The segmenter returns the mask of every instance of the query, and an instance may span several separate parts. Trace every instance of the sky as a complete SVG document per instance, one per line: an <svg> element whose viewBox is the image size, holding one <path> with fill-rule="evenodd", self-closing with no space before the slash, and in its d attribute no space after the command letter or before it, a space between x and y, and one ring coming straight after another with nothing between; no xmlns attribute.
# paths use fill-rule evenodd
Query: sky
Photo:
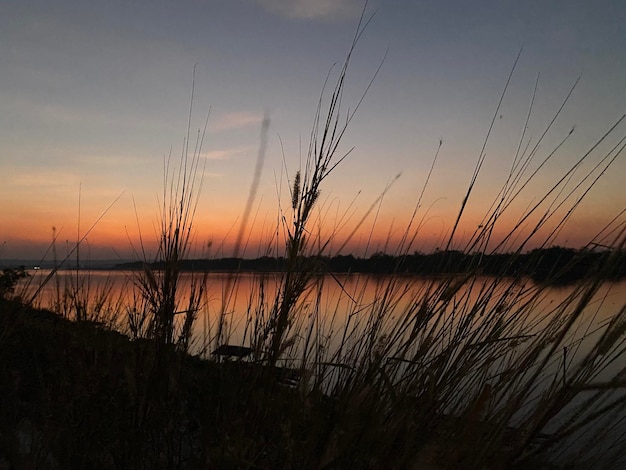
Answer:
<svg viewBox="0 0 626 470"><path fill-rule="evenodd" d="M175 174L190 120L191 148L208 115L207 131L199 152L201 164L191 256L231 256L253 181L265 115L269 120L264 162L240 254L251 258L266 253L266 246L280 246L281 220L289 220L289 185L306 156L318 100L325 110L365 5L361 0L188 0L164 1L0 0L0 259L51 257L52 238L59 257L83 237L82 256L97 259L126 259L136 257L140 238L151 254L163 198L164 162L171 153L170 175ZM529 160L519 181L532 177L497 220L488 246L510 249L526 238L543 215L555 211L525 247L557 244L578 248L592 241L608 243L624 224L626 152L620 150L626 129L624 121L602 139L626 111L626 4L622 1L369 0L364 13L370 20L356 47L347 72L340 120L356 109L336 155L352 151L323 183L310 233L332 236L328 254L353 253L360 256L395 251L419 200L413 229L420 227L409 250L428 252L446 245L480 157L485 157L450 246L461 250L479 228L516 162ZM521 54L499 108L499 101L519 50ZM567 215L567 223L552 235L553 224ZM580 77L553 125L549 124ZM321 94L328 73L331 85ZM425 186L436 153L436 163Z"/></svg>

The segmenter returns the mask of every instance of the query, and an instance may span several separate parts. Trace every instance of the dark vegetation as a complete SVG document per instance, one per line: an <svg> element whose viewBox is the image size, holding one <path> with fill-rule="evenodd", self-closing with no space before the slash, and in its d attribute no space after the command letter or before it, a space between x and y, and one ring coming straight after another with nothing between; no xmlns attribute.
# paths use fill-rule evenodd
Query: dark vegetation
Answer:
<svg viewBox="0 0 626 470"><path fill-rule="evenodd" d="M132 341L127 337L91 322L71 322L50 311L30 309L18 302L3 299L0 303L0 330L7 333L2 342L0 368L0 466L19 469L34 468L55 469L78 468L103 469L124 468L139 469L162 468L291 468L312 458L314 449L307 432L311 434L329 411L322 397L311 397L304 403L297 391L277 381L275 371L263 368L243 367L237 363L220 364L201 360L173 350L159 351L154 341Z"/></svg>
<svg viewBox="0 0 626 470"><path fill-rule="evenodd" d="M321 266L321 272L332 273L408 274L430 275L476 273L492 275L516 277L526 276L538 282L548 282L556 284L565 284L578 281L596 275L612 254L609 250L601 251L581 250L559 247L552 247L519 254L487 254L479 253L467 254L460 251L439 251L429 254L417 253L395 256L377 252L368 258L359 258L351 255L327 256L317 256L313 260ZM180 260L181 271L220 272L283 272L287 267L287 258L265 256L254 259L232 258ZM618 280L626 278L626 252L622 251L618 255L617 268L605 274L611 280ZM143 262L121 263L113 268L120 270L143 270ZM150 269L159 270L163 269L163 263L150 263Z"/></svg>
<svg viewBox="0 0 626 470"><path fill-rule="evenodd" d="M23 265L22 267L16 268L4 268L0 276L0 298L4 298L13 294L17 283L19 280L28 277L28 275Z"/></svg>

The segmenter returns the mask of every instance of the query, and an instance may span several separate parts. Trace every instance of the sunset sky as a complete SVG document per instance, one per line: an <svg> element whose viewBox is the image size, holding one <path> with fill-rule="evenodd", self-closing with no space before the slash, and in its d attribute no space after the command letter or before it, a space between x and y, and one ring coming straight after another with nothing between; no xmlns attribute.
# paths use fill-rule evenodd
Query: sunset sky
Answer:
<svg viewBox="0 0 626 470"><path fill-rule="evenodd" d="M82 253L95 259L132 258L140 229L147 247L154 237L162 189L164 157L179 158L186 133L194 64L196 69L191 134L196 135L210 109L208 129L201 153L205 167L195 223L194 255L230 256L252 182L264 113L270 118L266 157L254 206L245 257L261 255L279 221L279 196L287 218L288 183L305 157L317 102L328 70L333 84L355 32L364 2L358 0L178 0L164 1L2 0L0 10L0 259L44 257L56 228L58 253L64 254L121 194L88 236ZM324 231L340 226L330 250L334 255L395 175L402 173L342 251L368 255L379 250L392 251L415 206L441 139L439 156L417 217L424 221L412 249L428 252L445 244L470 181L501 94L519 49L524 47L485 150L486 156L452 246L460 248L478 226L504 183L518 147L538 74L539 79L532 113L521 148L532 150L578 77L580 81L555 124L542 141L525 175L529 176L574 127L572 134L503 215L494 230L494 241L503 236L626 112L626 2L620 0L577 1L441 0L370 0L365 15L374 15L356 49L348 72L342 115L353 110L386 54L384 63L345 134L340 153L355 149L323 185L318 207ZM576 209L554 243L576 247L584 246L614 217L613 229L626 221L626 153L610 152L626 135L624 121L593 152L522 230L529 230L555 199L554 208L574 189L554 218L562 217L604 167L592 170L605 157L616 159ZM549 230L539 233L527 247L531 248L544 241Z"/></svg>

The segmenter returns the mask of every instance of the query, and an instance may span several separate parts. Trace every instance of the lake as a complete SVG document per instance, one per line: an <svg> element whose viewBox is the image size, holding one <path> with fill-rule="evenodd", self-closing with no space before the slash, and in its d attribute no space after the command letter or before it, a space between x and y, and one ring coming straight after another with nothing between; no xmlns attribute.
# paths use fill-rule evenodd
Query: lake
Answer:
<svg viewBox="0 0 626 470"><path fill-rule="evenodd" d="M295 324L301 329L313 318L329 338L329 345L339 346L332 342L347 322L366 329L374 317L380 317L381 327L393 330L393 323L401 320L428 296L434 299L438 291L449 278L400 275L337 274L322 276L314 280L296 307ZM276 298L280 284L280 275L263 273L210 273L204 278L199 273L182 273L179 286L180 304L177 308L182 311L193 284L201 283L205 291L194 330L194 343L197 351L203 348L214 333L219 317L225 320L222 343L241 344L249 341L256 316L268 315ZM551 316L565 313L574 307L578 285L546 287L538 285L531 281L489 277L478 277L467 280L455 292L445 311L452 317L468 311L498 309L503 317L515 319L523 315L527 330L541 328ZM70 314L72 300L85 305L87 311L99 309L97 321L113 320L123 330L128 312L141 307L141 296L136 284L139 272L97 271L59 271L46 283L37 296L36 304L43 307L64 309ZM626 281L604 283L585 308L578 326L571 334L574 342L577 335L586 336L585 344L598 337L597 331L626 304ZM50 274L50 270L31 271L29 292L33 292Z"/></svg>

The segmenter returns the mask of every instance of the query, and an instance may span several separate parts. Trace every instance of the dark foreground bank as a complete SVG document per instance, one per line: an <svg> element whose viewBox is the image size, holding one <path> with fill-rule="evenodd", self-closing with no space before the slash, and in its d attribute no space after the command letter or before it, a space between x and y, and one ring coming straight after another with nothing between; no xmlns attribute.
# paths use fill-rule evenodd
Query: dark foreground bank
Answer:
<svg viewBox="0 0 626 470"><path fill-rule="evenodd" d="M488 458L489 468L511 468L512 459L520 454L514 429L495 437L488 424L477 421L475 416L442 419L421 408L418 400L407 397L395 397L394 410L386 409L377 395L371 395L367 377L357 387L324 394L307 389L305 372L238 361L205 361L146 340L130 341L128 337L91 322L71 322L50 311L30 308L15 300L0 300L0 468L182 469L369 468L471 468L472 457L488 439L500 439L499 450ZM527 468L530 462L522 461L517 468ZM533 468L543 468L536 461Z"/></svg>

